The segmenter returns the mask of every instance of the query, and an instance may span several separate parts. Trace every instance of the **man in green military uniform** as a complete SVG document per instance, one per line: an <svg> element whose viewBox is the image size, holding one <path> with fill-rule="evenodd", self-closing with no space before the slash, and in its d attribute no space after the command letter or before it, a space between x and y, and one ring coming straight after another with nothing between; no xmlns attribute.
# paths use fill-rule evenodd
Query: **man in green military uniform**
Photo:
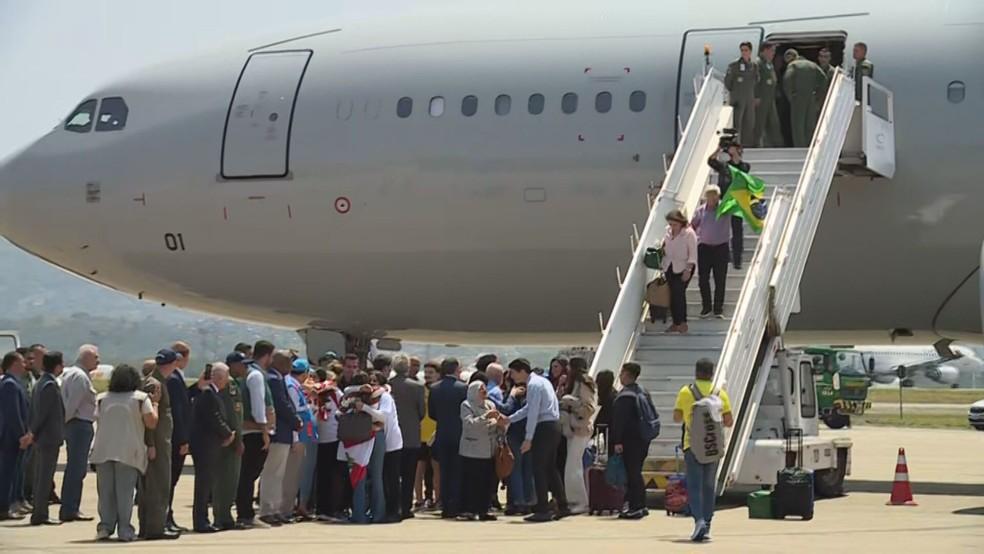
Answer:
<svg viewBox="0 0 984 554"><path fill-rule="evenodd" d="M853 57L855 64L852 74L855 84L856 92L855 96L857 101L861 101L862 97L862 77L867 76L873 79L873 73L874 69L871 61L866 58L867 54L868 48L865 42L856 42L853 47Z"/></svg>
<svg viewBox="0 0 984 554"><path fill-rule="evenodd" d="M831 64L831 53L829 49L825 47L818 52L818 65L823 72L826 78L823 88L820 94L817 95L818 106L818 110L822 110L822 107L826 99L827 94L834 75L835 69Z"/></svg>
<svg viewBox="0 0 984 554"><path fill-rule="evenodd" d="M755 64L758 76L755 93L756 99L755 132L751 146L762 147L780 147L784 145L776 104L776 94L778 83L773 62L776 50L776 44L764 43L759 47L759 57Z"/></svg>
<svg viewBox="0 0 984 554"><path fill-rule="evenodd" d="M239 383L245 376L244 356L238 351L227 356L227 363L213 366L226 368L232 378L226 387L219 392L220 410L226 422L235 434L235 438L230 445L220 448L216 461L216 479L213 484L212 499L215 527L221 530L241 529L246 528L233 520L231 508L235 500L240 473L241 457L244 450L242 439L243 405L242 392Z"/></svg>
<svg viewBox="0 0 984 554"><path fill-rule="evenodd" d="M783 78L783 90L790 103L790 119L794 147L808 147L812 138L818 117L816 97L822 92L826 78L822 70L813 62L804 58L800 58L797 51L791 48L785 52L784 57L787 66Z"/></svg>
<svg viewBox="0 0 984 554"><path fill-rule="evenodd" d="M156 390L160 390L160 400L158 406L159 421L156 428L145 431L145 443L148 448L148 464L145 472L138 482L138 518L140 526L140 537L147 540L176 539L180 534L165 529L170 494L171 474L171 438L173 427L173 421L169 394L164 384L177 367L177 354L171 349L162 349L157 354L155 361L156 366L151 376L145 379L143 390L151 394Z"/></svg>
<svg viewBox="0 0 984 554"><path fill-rule="evenodd" d="M724 81L730 97L730 104L733 108L733 123L738 132L741 141L751 143L754 139L750 135L754 134L755 128L755 112L756 84L758 80L758 75L756 67L751 58L752 46L751 42L741 42L740 47L741 57L728 65Z"/></svg>

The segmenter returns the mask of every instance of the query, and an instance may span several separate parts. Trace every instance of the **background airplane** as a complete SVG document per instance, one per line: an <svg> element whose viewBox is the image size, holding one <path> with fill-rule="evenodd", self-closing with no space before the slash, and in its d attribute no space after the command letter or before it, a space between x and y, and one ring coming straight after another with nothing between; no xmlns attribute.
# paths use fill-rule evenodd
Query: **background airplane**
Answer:
<svg viewBox="0 0 984 554"><path fill-rule="evenodd" d="M960 345L952 345L950 340L942 340L931 346L926 347L908 346L884 347L874 346L861 348L869 368L869 375L875 383L882 385L897 385L899 377L899 369L904 368L903 386L944 386L952 388L984 386L984 361L973 348Z"/></svg>

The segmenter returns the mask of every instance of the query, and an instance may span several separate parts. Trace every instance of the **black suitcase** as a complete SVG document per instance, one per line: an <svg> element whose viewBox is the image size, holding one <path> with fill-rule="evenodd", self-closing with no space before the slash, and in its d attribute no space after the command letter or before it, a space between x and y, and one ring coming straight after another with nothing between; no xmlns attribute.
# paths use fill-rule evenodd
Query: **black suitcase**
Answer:
<svg viewBox="0 0 984 554"><path fill-rule="evenodd" d="M787 467L777 472L777 483L772 495L773 501L773 511L775 518L782 519L788 516L800 516L804 520L812 520L814 512L814 476L812 470L802 469L803 445L802 429L792 429L787 433L786 442L786 451L788 455L792 450L793 441L796 440L798 445L798 455L791 457L787 455ZM791 463L790 458L794 458L796 463Z"/></svg>

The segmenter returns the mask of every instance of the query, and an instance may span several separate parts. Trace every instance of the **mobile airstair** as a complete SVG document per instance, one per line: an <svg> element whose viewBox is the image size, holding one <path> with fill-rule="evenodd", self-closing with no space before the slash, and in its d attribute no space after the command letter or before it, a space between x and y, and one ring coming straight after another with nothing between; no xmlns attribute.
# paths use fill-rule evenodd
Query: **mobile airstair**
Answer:
<svg viewBox="0 0 984 554"><path fill-rule="evenodd" d="M763 231L759 236L745 229L745 262L740 272L729 267L724 319L699 320L701 304L696 275L688 288L689 334L665 333L666 323L649 324L644 301L645 286L656 274L642 263L646 248L659 243L665 232L665 215L677 207L692 215L713 173L705 161L717 150L722 130L731 126L732 109L726 103L727 93L718 73L710 72L704 79L690 117L663 182L651 205L649 217L641 234L593 360L592 373L608 368L616 372L624 362L635 361L643 367L640 383L650 392L663 421L661 436L652 443L645 470L648 487L663 488L667 476L675 470L674 453L681 440L681 425L671 422L675 398L681 387L693 381L695 361L707 357L718 363L715 384L729 393L735 425L727 437L726 453L719 472L718 491L725 489L737 476L769 371L791 313L797 309L799 284L855 108L853 81L839 69L832 81L810 148L747 149L744 157L751 165L751 173L765 180L769 205Z"/></svg>

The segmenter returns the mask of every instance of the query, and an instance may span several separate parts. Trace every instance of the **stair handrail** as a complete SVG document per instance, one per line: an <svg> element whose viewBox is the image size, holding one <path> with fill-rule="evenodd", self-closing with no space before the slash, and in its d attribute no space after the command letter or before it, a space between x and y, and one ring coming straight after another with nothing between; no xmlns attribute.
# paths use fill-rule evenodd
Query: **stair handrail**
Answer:
<svg viewBox="0 0 984 554"><path fill-rule="evenodd" d="M763 250L764 235L756 255L769 256L761 262L770 269L755 276L750 272L742 291L734 319L723 349L715 383L729 392L735 424L727 440L725 455L717 474L717 493L722 493L738 476L744 451L754 422L756 402L751 398L755 377L762 371L768 371L772 361L777 337L781 337L796 302L796 294L836 168L854 109L854 83L842 70L838 69L834 75L796 187L790 200L791 206L783 224L772 229L779 239ZM774 206L770 206L769 218L773 216ZM749 305L742 304L748 295ZM769 233L767 220L765 233Z"/></svg>
<svg viewBox="0 0 984 554"><path fill-rule="evenodd" d="M799 286L818 226L854 111L855 103L854 95L855 91L854 81L839 67L833 77L822 112L807 155L806 163L797 186L793 214L788 222L779 251L776 269L772 274L770 286L770 308L772 324L778 333L784 331L796 304Z"/></svg>
<svg viewBox="0 0 984 554"><path fill-rule="evenodd" d="M705 161L718 146L717 132L721 126L722 110L728 110L729 120L731 108L725 105L726 93L721 74L712 70L705 77L682 137L650 212L633 254L629 267L620 285L620 290L592 362L590 374L606 369L617 371L629 356L638 334L644 308L644 295L650 274L643 262L646 248L655 244L662 238L665 228L665 215L674 209L682 209L688 214L692 214L702 194L710 170Z"/></svg>
<svg viewBox="0 0 984 554"><path fill-rule="evenodd" d="M769 321L768 301L770 277L775 268L777 254L781 244L784 229L793 209L794 192L790 187L778 186L770 199L768 211L756 250L748 269L717 365L713 386L726 392L731 400L731 409L735 424L727 437L725 454L719 467L718 493L723 492L742 454L741 444L748 439L742 425L755 421L753 416L749 417L745 412L748 405L764 335Z"/></svg>

